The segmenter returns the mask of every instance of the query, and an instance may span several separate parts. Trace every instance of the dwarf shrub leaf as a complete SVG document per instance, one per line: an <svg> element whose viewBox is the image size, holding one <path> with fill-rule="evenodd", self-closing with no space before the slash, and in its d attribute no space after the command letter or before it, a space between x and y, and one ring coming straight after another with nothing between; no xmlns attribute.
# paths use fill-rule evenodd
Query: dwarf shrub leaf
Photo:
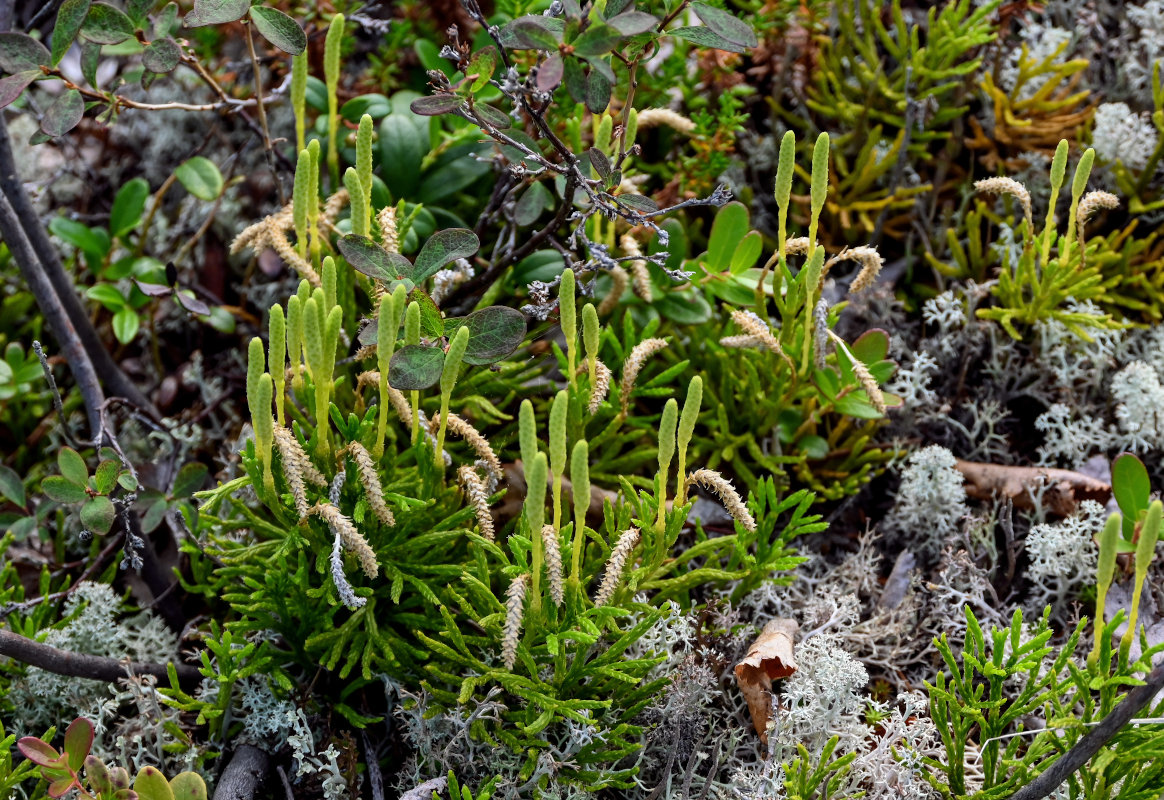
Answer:
<svg viewBox="0 0 1164 800"><path fill-rule="evenodd" d="M402 391L427 389L438 382L442 374L445 354L440 348L422 345L408 345L396 351L390 360L388 381L392 387Z"/></svg>
<svg viewBox="0 0 1164 800"><path fill-rule="evenodd" d="M269 41L281 50L292 55L298 55L306 49L307 39L303 30L295 20L283 12L276 9L264 6L255 6L250 8L250 16L257 30Z"/></svg>
<svg viewBox="0 0 1164 800"><path fill-rule="evenodd" d="M410 278L415 282L419 283L432 275L452 261L474 255L480 247L479 239L472 231L464 228L454 228L436 232L425 243L415 260Z"/></svg>

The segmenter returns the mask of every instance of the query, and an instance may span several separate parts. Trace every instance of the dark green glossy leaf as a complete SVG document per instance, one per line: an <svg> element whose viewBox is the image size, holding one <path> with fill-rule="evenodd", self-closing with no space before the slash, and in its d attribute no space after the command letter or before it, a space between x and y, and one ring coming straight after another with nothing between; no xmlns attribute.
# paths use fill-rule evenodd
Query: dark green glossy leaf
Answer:
<svg viewBox="0 0 1164 800"><path fill-rule="evenodd" d="M866 331L854 341L850 347L850 351L858 359L867 365L872 365L887 358L890 343L888 333L882 329L875 328Z"/></svg>
<svg viewBox="0 0 1164 800"><path fill-rule="evenodd" d="M298 55L306 49L307 43L306 35L298 23L291 17L279 10L264 6L252 6L250 10L250 16L257 30L269 41L281 50L293 55Z"/></svg>
<svg viewBox="0 0 1164 800"><path fill-rule="evenodd" d="M132 179L122 186L115 197L110 216L110 233L116 237L123 237L138 225L144 212L146 202L150 195L149 184L141 177Z"/></svg>
<svg viewBox="0 0 1164 800"><path fill-rule="evenodd" d="M174 479L171 495L174 498L183 498L188 497L202 488L206 481L209 471L205 464L197 462L190 462L183 465Z"/></svg>
<svg viewBox="0 0 1164 800"><path fill-rule="evenodd" d="M429 141L405 114L392 113L384 118L379 127L380 137L381 167L385 182L394 197L414 197L419 186L422 159L429 151Z"/></svg>
<svg viewBox="0 0 1164 800"><path fill-rule="evenodd" d="M412 265L402 255L389 253L369 238L352 234L348 234L340 238L337 243L340 252L354 269L379 281L387 283L402 278L412 270Z"/></svg>
<svg viewBox="0 0 1164 800"><path fill-rule="evenodd" d="M393 109L391 102L385 95L377 93L360 95L344 103L340 110L340 115L346 120L353 123L358 123L363 115L367 114L375 120L380 119L392 113Z"/></svg>
<svg viewBox="0 0 1164 800"><path fill-rule="evenodd" d="M27 70L0 79L0 108L3 108L15 101L23 92L26 87L34 80L43 74L38 70Z"/></svg>
<svg viewBox="0 0 1164 800"><path fill-rule="evenodd" d="M49 51L40 42L24 33L0 33L0 70L9 73L16 73L29 70L35 70L41 65L49 65L51 58Z"/></svg>
<svg viewBox="0 0 1164 800"><path fill-rule="evenodd" d="M174 39L167 37L152 41L145 49L142 54L143 66L150 71L161 74L165 74L174 70L180 62L181 56L181 49Z"/></svg>
<svg viewBox="0 0 1164 800"><path fill-rule="evenodd" d="M92 4L81 28L81 35L91 41L103 44L117 44L134 36L134 25L128 16L118 8L103 2L97 2Z"/></svg>
<svg viewBox="0 0 1164 800"><path fill-rule="evenodd" d="M654 301L652 305L662 316L682 325L696 325L706 323L711 317L713 311L702 293L692 290L684 291L668 291L661 298Z"/></svg>
<svg viewBox="0 0 1164 800"><path fill-rule="evenodd" d="M64 0L59 9L51 40L51 60L52 66L56 66L67 52L76 38L82 27L90 10L91 0Z"/></svg>
<svg viewBox="0 0 1164 800"><path fill-rule="evenodd" d="M409 345L397 350L390 359L388 381L390 385L400 391L419 390L427 389L438 382L443 371L444 351L438 347L419 345Z"/></svg>
<svg viewBox="0 0 1164 800"><path fill-rule="evenodd" d="M184 25L189 28L232 22L239 20L246 14L250 6L249 0L195 0L193 10L184 18Z"/></svg>
<svg viewBox="0 0 1164 800"><path fill-rule="evenodd" d="M1149 505L1151 486L1149 475L1142 461L1132 453L1122 453L1113 461L1111 467L1111 481L1113 495L1124 518L1133 522L1137 520L1141 512L1147 509Z"/></svg>
<svg viewBox="0 0 1164 800"><path fill-rule="evenodd" d="M542 181L538 181L530 185L521 195L515 204L513 220L518 226L528 226L538 219L544 211L553 201L553 197Z"/></svg>
<svg viewBox="0 0 1164 800"><path fill-rule="evenodd" d="M0 465L0 495L21 507L26 507L26 496L23 483L18 473L5 465Z"/></svg>
<svg viewBox="0 0 1164 800"><path fill-rule="evenodd" d="M49 136L54 138L65 134L77 125L83 117L84 111L84 100L79 91L70 88L64 92L50 105L41 121L41 130Z"/></svg>
<svg viewBox="0 0 1164 800"><path fill-rule="evenodd" d="M460 258L467 258L478 252L480 241L473 231L463 228L454 228L436 232L427 240L416 258L411 275L406 276L418 284L429 277L448 264Z"/></svg>
<svg viewBox="0 0 1164 800"><path fill-rule="evenodd" d="M114 315L111 322L115 337L121 344L127 344L135 338L140 328L140 319L136 311L132 308L127 306L117 311Z"/></svg>

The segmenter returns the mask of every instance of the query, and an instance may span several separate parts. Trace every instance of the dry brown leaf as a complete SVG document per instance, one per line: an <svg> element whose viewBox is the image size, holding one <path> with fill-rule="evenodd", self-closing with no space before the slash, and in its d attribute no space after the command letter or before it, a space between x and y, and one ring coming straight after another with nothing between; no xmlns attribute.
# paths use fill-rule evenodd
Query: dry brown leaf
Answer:
<svg viewBox="0 0 1164 800"><path fill-rule="evenodd" d="M772 680L790 677L797 669L794 654L794 641L799 625L792 619L776 618L768 622L760 634L751 645L746 656L734 669L738 684L750 711L754 727L762 742L767 742L767 728L771 711Z"/></svg>
<svg viewBox="0 0 1164 800"><path fill-rule="evenodd" d="M967 495L977 499L989 499L998 493L1011 498L1016 508L1032 509L1041 490L1044 507L1057 515L1068 516L1075 512L1078 500L1093 500L1105 505L1111 495L1110 484L1079 472L1054 468L1009 466L958 460L955 465L965 478Z"/></svg>

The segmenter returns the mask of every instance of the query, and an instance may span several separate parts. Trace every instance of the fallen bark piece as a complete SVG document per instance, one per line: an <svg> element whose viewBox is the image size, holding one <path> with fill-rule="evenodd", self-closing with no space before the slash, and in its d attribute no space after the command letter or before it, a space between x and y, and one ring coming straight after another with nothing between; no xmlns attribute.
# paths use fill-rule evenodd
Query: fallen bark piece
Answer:
<svg viewBox="0 0 1164 800"><path fill-rule="evenodd" d="M965 477L967 495L977 499L990 499L997 493L1011 498L1016 508L1032 509L1041 492L1043 505L1054 514L1065 516L1073 514L1079 501L1090 499L1105 505L1111 495L1111 484L1076 471L1041 467L1010 466L957 460L955 466Z"/></svg>
<svg viewBox="0 0 1164 800"><path fill-rule="evenodd" d="M778 618L769 621L751 645L746 656L734 669L738 684L747 703L754 727L762 742L767 743L767 728L771 712L772 681L789 677L797 670L794 654L794 641L799 625L792 619Z"/></svg>

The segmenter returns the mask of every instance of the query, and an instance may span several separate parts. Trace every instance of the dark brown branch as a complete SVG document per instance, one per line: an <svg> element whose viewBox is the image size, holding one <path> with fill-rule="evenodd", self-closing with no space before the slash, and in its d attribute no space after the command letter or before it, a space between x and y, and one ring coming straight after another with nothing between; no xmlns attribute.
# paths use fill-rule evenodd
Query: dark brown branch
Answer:
<svg viewBox="0 0 1164 800"><path fill-rule="evenodd" d="M18 176L6 122L0 113L0 193L6 197L16 218L40 265L42 273L47 279L95 370L111 394L121 396L156 416L156 412L147 398L119 368L103 345L54 249ZM68 349L62 341L62 348Z"/></svg>
<svg viewBox="0 0 1164 800"><path fill-rule="evenodd" d="M71 367L85 405L93 441L99 443L102 436L100 411L105 399L94 365L82 343L82 339L47 276L48 271L35 252L16 213L5 194L0 194L0 235L7 244L22 275Z"/></svg>
<svg viewBox="0 0 1164 800"><path fill-rule="evenodd" d="M5 656L55 674L113 683L127 676L127 667L134 675L151 675L162 681L168 681L167 665L155 663L125 662L112 658L83 654L62 650L33 640L7 630L0 629L0 656ZM200 680L201 674L195 667L175 662L174 666L180 680L192 682Z"/></svg>
<svg viewBox="0 0 1164 800"><path fill-rule="evenodd" d="M256 796L261 785L271 770L271 763L269 754L263 750L249 745L242 745L236 749L232 758L221 774L214 795L214 800L251 800Z"/></svg>
<svg viewBox="0 0 1164 800"><path fill-rule="evenodd" d="M532 235L523 245L492 264L484 271L460 284L451 292L444 305L460 314L469 309L455 308L455 304L481 287L486 286L498 277L504 269L531 254L555 233L565 222L569 212L573 210L573 199L577 188L572 175L566 177L566 185L563 198L554 219L546 226Z"/></svg>
<svg viewBox="0 0 1164 800"><path fill-rule="evenodd" d="M1008 800L1039 800L1048 796L1072 774L1082 767L1103 748L1108 741L1141 710L1150 703L1155 696L1164 686L1164 662L1154 668L1147 678L1145 684L1137 687L1128 692L1120 703L1096 726L1033 781L1012 795Z"/></svg>

